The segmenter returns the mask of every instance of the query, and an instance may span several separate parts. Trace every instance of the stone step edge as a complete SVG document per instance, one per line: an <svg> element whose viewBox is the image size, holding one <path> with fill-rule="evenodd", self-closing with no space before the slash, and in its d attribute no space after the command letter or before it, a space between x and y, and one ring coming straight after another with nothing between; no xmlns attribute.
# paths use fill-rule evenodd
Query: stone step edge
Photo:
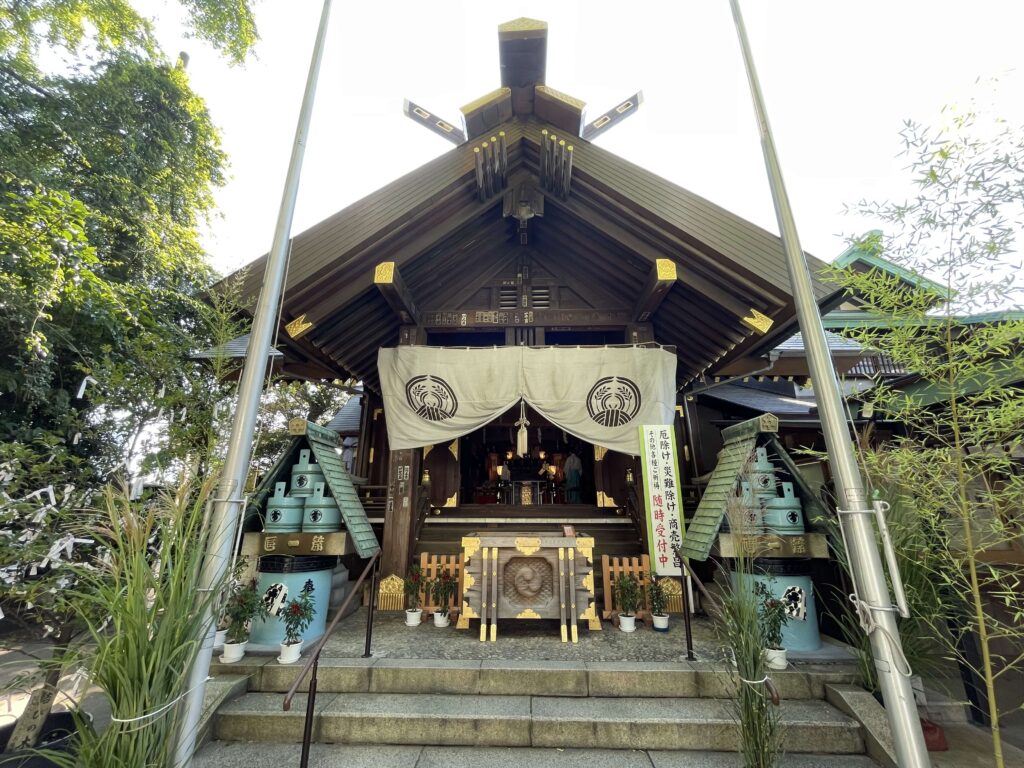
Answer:
<svg viewBox="0 0 1024 768"><path fill-rule="evenodd" d="M742 758L739 754L696 750L613 750L537 748L425 746L385 746L330 744L315 744L311 759L338 768L364 768L368 765L390 766L394 768L414 768L417 764L444 765L450 768L478 768L489 765L521 765L533 768L571 768L579 766L615 766L619 768L649 768L663 766L714 766L718 768L742 768ZM228 765L251 766L292 765L299 752L298 744L268 747L265 743L230 742L214 741L197 754L194 768L224 768ZM819 752L785 756L784 765L791 768L878 768L866 755L826 755Z"/></svg>
<svg viewBox="0 0 1024 768"><path fill-rule="evenodd" d="M715 699L730 698L736 684L731 668L716 662L567 662L488 660L397 659L375 658L322 658L319 665L318 690L327 693L459 693L488 695L535 695L603 698L645 697L652 698L674 697ZM803 665L771 674L784 699L824 699L826 684L851 684L857 679L853 666ZM249 657L234 665L213 664L212 674L247 675L250 692L284 693L292 685L301 665L280 665L271 656ZM306 680L299 690L309 688Z"/></svg>
<svg viewBox="0 0 1024 768"><path fill-rule="evenodd" d="M248 688L249 680L245 675L223 675L207 681L204 691L203 705L195 744L197 749L211 740L214 730L214 724L216 715L225 705L246 694Z"/></svg>
<svg viewBox="0 0 1024 768"><path fill-rule="evenodd" d="M675 699L662 700L668 713L636 717L636 709L624 705L620 715L596 712L591 705L575 711L568 700L555 697L505 697L490 713L475 709L462 697L435 696L430 712L406 708L404 699L421 700L417 695L394 695L388 707L375 712L344 709L345 694L329 694L318 698L313 730L315 743L378 744L382 743L423 745L440 744L516 747L686 749L736 750L737 725L724 707L713 713L695 714L693 704L699 700L688 699L688 709ZM806 711L806 704L794 702L791 708L782 707L781 713L788 752L824 751L833 754L864 754L864 742L858 722L826 704L816 713ZM219 712L215 736L224 741L294 742L300 739L305 713L305 696L298 700L290 713L274 708L270 694L255 694L248 709L242 699L232 710ZM808 719L813 714L828 715L830 719ZM401 731L387 731L397 723L402 723ZM536 713L537 699L545 700ZM340 702L341 711L329 711ZM448 698L455 707L444 706Z"/></svg>

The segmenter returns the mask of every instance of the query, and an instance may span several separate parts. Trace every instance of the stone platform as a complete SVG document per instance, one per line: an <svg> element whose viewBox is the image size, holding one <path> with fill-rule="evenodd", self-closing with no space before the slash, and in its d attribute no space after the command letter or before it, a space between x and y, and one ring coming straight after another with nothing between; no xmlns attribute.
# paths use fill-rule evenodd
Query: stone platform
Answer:
<svg viewBox="0 0 1024 768"><path fill-rule="evenodd" d="M430 616L417 628L405 627L403 613L378 613L375 619L371 651L373 656L381 658L476 660L536 660L596 662L602 661L673 662L687 659L682 616L672 615L668 633L654 632L648 625L638 622L637 632L630 634L621 632L609 622L602 622L602 631L587 630L584 624L579 631L579 642L575 644L560 642L558 622L545 620L500 620L497 641L479 641L479 624L475 619L468 630L434 628ZM361 609L341 621L325 647L322 658L354 658L363 656L366 610ZM710 620L695 617L692 622L693 644L697 660L723 659L722 643L716 638ZM845 645L827 643L820 651L790 655L794 662L833 663L854 662Z"/></svg>

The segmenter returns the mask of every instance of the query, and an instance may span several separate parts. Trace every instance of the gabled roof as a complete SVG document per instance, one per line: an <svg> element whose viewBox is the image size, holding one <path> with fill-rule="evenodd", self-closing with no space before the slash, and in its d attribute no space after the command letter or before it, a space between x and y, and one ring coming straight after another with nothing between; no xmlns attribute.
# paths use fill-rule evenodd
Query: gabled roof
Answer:
<svg viewBox="0 0 1024 768"><path fill-rule="evenodd" d="M334 417L326 424L326 428L344 437L349 437L358 435L360 424L362 401L363 394L353 394L346 402ZM356 388L361 390L361 386Z"/></svg>
<svg viewBox="0 0 1024 768"><path fill-rule="evenodd" d="M229 358L242 358L247 354L251 335L247 333L222 344L203 350L192 353L191 358L196 359ZM283 353L271 347L268 351L268 357L281 357Z"/></svg>
<svg viewBox="0 0 1024 768"><path fill-rule="evenodd" d="M657 342L677 346L681 381L776 344L796 326L780 239L702 198L583 140L574 139L572 186L568 200L546 197L544 217L530 221L530 245L519 245L515 221L502 218L502 195L481 202L477 195L472 145L467 142L294 237L283 303L282 324L296 322L302 337L295 340L346 376L361 378L370 389L377 389L376 350L397 343L400 321L373 283L375 266L393 260L417 305L425 312L471 306L478 289L527 252L574 282L590 306L606 305L609 297L627 311L641 293L656 259L669 259L677 265L678 280L652 318ZM504 131L508 145L509 187L537 178L542 124L534 118L515 118L494 129ZM258 294L266 257L254 261L241 276L242 300ZM774 321L767 334L755 334L741 319L755 309ZM814 289L820 302L838 299L838 292L818 280ZM821 265L811 258L812 273Z"/></svg>
<svg viewBox="0 0 1024 768"><path fill-rule="evenodd" d="M864 352L863 346L856 341L826 330L825 335L828 348L833 355L858 355ZM803 354L807 351L801 333L796 333L776 347L781 353L792 354Z"/></svg>
<svg viewBox="0 0 1024 768"><path fill-rule="evenodd" d="M721 400L741 407L779 416L809 416L817 409L816 402L810 398L806 398L802 401L794 397L762 389L732 384L725 384L700 392L701 396Z"/></svg>
<svg viewBox="0 0 1024 768"><path fill-rule="evenodd" d="M952 298L950 292L946 287L904 268L880 255L883 234L881 230L871 230L854 243L831 263L833 267L840 268L848 268L861 271L877 270L900 279L909 285L934 295L937 301Z"/></svg>
<svg viewBox="0 0 1024 768"><path fill-rule="evenodd" d="M586 117L584 102L550 87L546 81L547 23L521 17L498 27L501 87L462 107L461 128L406 100L407 116L456 144L455 148L293 238L282 311L286 356L303 355L306 371L321 366L362 379L370 390L377 389L377 349L397 342L401 323L416 322L428 328L580 327L604 330L650 321L657 342L676 348L681 382L731 363L747 364L796 330L793 299L779 238L712 203L597 146L589 141L637 110L643 98L638 92L594 120ZM491 288L502 277L526 288L538 264L548 273L542 296L501 301ZM254 261L241 278L243 301L258 294L266 257ZM838 290L816 280L815 297L830 306L840 298ZM516 343L533 343L533 332L517 334ZM824 266L809 256L812 275Z"/></svg>

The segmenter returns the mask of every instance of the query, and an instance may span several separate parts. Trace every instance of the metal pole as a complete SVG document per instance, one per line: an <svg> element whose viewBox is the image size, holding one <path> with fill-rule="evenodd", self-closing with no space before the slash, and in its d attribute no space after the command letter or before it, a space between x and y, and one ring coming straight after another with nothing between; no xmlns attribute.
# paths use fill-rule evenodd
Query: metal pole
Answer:
<svg viewBox="0 0 1024 768"><path fill-rule="evenodd" d="M315 713L315 703L317 694L319 650L318 648L311 671L308 691L303 733L303 738L300 757L300 768L308 768L310 750L312 738L312 731Z"/></svg>
<svg viewBox="0 0 1024 768"><path fill-rule="evenodd" d="M842 404L842 398L814 295L808 266L804 258L784 183L738 1L729 0L744 61L760 132L762 147L789 273L797 316L805 346L840 509L840 522L845 532L853 581L863 607L871 617L870 641L895 745L897 764L902 768L924 768L930 766L910 681L900 670L905 665L893 608L871 521L872 511L866 498Z"/></svg>
<svg viewBox="0 0 1024 768"><path fill-rule="evenodd" d="M380 567L380 559L378 558L374 566L370 582L370 588L368 604L368 612L366 626L364 650L363 658L370 658L373 627L374 613L376 605L376 599Z"/></svg>
<svg viewBox="0 0 1024 768"><path fill-rule="evenodd" d="M243 498L257 413L267 368L268 352L276 325L287 260L292 221L330 13L331 0L324 0L283 192L272 246L267 259L262 288L254 314L246 358L238 392L235 417L213 515L210 540L201 578L201 589L209 590L222 583L232 557L236 521ZM190 694L186 701L173 765L182 768L191 764L213 651L215 606L210 605L204 623L205 633L200 650L192 668L189 683Z"/></svg>

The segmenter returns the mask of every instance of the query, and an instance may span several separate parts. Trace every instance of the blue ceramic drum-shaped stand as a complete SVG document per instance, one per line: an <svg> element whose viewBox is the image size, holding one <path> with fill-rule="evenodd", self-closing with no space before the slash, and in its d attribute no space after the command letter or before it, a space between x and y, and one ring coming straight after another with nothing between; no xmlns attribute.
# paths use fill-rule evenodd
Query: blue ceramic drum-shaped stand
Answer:
<svg viewBox="0 0 1024 768"><path fill-rule="evenodd" d="M337 563L337 558L332 556L265 556L259 557L257 587L271 614L267 618L254 620L247 649L255 652L266 651L278 652L280 643L284 641L284 625L277 615L284 605L299 596L308 583L312 588L312 598L315 614L310 625L302 635L305 647L320 638L325 630L332 583L332 573Z"/></svg>
<svg viewBox="0 0 1024 768"><path fill-rule="evenodd" d="M292 496L308 497L313 493L315 485L324 482L323 467L311 460L312 453L310 449L302 449L299 454L300 458L298 463L293 465L290 488Z"/></svg>
<svg viewBox="0 0 1024 768"><path fill-rule="evenodd" d="M315 485L312 495L306 498L302 526L302 532L329 533L339 531L341 527L341 512L336 499L332 497L325 496L325 484L321 482Z"/></svg>
<svg viewBox="0 0 1024 768"><path fill-rule="evenodd" d="M267 500L265 516L264 531L270 533L280 533L297 532L301 530L305 505L305 498L285 495L286 483L280 482L275 485L275 494Z"/></svg>

